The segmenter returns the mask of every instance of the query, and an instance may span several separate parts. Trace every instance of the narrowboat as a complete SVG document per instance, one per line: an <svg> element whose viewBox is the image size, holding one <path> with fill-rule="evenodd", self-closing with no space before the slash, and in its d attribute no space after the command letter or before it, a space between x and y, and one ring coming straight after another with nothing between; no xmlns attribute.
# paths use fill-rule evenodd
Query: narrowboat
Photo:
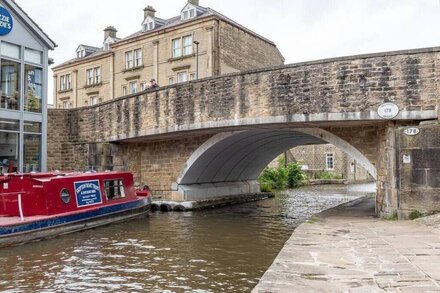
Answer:
<svg viewBox="0 0 440 293"><path fill-rule="evenodd" d="M126 172L89 172L81 173L75 172L69 173L53 172L51 173L21 173L7 174L0 176L0 247L10 246L53 237L60 235L139 217L148 213L151 206L151 194L147 187L143 190L135 190L132 173Z"/></svg>

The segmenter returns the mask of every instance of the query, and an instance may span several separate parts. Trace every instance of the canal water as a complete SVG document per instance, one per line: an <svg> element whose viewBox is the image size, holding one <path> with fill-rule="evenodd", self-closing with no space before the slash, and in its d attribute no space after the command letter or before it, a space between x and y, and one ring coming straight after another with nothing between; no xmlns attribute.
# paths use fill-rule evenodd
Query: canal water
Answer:
<svg viewBox="0 0 440 293"><path fill-rule="evenodd" d="M328 186L307 187L284 192L271 199L216 209L193 212L152 213L149 217L63 236L53 239L0 250L0 292L249 292L273 261L295 228L313 214L363 195L374 190L374 184L347 186Z"/></svg>

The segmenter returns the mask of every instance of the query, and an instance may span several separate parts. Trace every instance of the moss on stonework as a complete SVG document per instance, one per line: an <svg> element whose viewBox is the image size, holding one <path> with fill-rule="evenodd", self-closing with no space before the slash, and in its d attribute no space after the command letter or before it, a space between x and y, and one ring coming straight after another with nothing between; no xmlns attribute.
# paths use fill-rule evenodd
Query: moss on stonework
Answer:
<svg viewBox="0 0 440 293"><path fill-rule="evenodd" d="M382 219L387 220L394 221L392 220L397 220L398 218L397 212L393 212L392 214L383 214L381 217Z"/></svg>
<svg viewBox="0 0 440 293"><path fill-rule="evenodd" d="M408 217L411 221L412 220L422 217L423 215L420 211L416 210L412 210L409 214Z"/></svg>

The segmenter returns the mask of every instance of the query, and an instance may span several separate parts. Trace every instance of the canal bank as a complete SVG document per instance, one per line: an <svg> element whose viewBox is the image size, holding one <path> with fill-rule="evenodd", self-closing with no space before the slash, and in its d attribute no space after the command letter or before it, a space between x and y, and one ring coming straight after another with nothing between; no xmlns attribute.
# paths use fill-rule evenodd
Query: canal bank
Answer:
<svg viewBox="0 0 440 293"><path fill-rule="evenodd" d="M440 230L438 225L429 226L420 221L390 221L379 219L374 214L374 198L365 198L328 210L316 215L297 228L252 292L402 292L440 292Z"/></svg>

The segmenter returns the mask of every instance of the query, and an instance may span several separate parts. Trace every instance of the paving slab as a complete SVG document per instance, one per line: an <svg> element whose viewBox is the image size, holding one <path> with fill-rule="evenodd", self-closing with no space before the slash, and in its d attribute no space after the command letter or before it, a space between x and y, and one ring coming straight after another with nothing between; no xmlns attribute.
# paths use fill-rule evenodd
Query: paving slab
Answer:
<svg viewBox="0 0 440 293"><path fill-rule="evenodd" d="M311 220L299 226L294 232L270 267L263 276L257 286L253 289L252 293L328 292L440 292L440 226L437 218L432 225L429 220L407 221L390 221L377 218L374 212L374 198L365 198L361 200L334 208L314 216Z"/></svg>

